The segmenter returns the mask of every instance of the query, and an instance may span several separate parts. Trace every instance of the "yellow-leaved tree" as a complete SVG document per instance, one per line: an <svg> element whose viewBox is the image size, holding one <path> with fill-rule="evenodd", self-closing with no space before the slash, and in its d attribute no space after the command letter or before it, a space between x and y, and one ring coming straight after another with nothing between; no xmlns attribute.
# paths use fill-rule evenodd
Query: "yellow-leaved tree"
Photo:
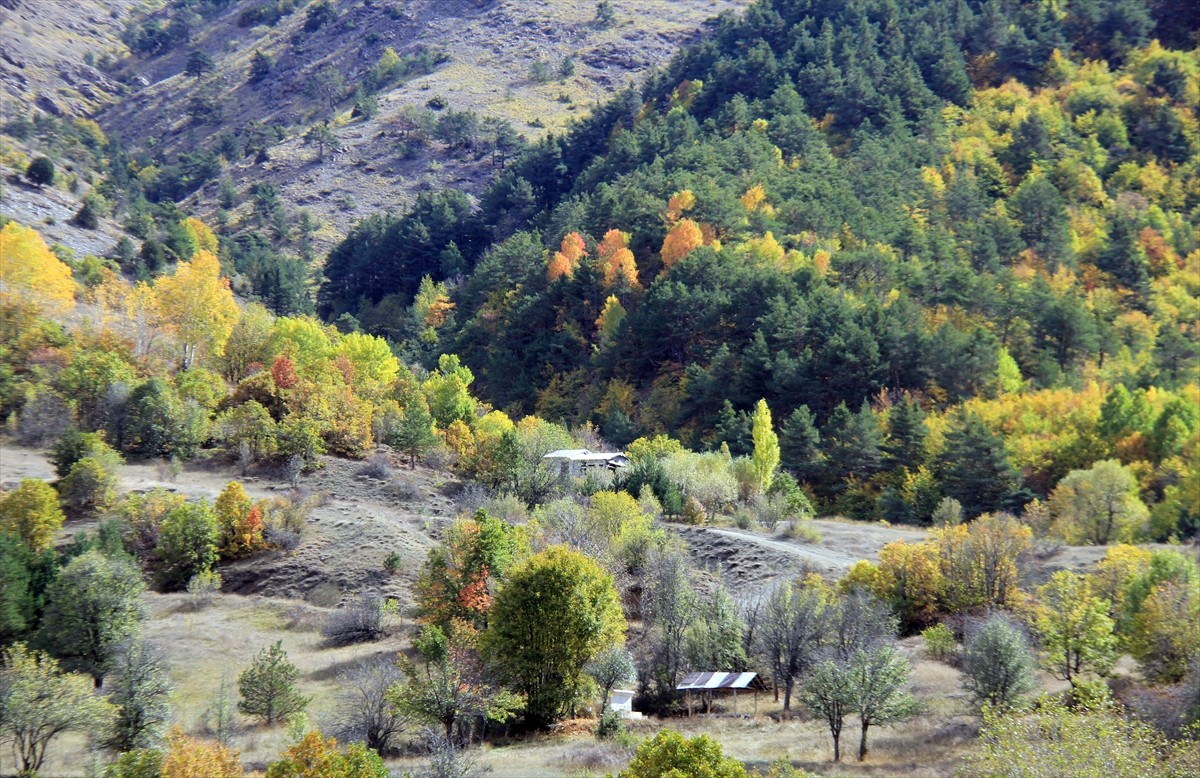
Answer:
<svg viewBox="0 0 1200 778"><path fill-rule="evenodd" d="M220 356L238 318L239 310L230 289L228 279L221 278L218 258L209 251L199 250L189 262L180 262L172 275L159 278L154 287L163 323L178 339L181 349L181 367L185 369L192 366L199 355L207 353L213 356Z"/></svg>
<svg viewBox="0 0 1200 778"><path fill-rule="evenodd" d="M198 251L205 251L215 254L219 251L219 242L212 230L201 221L193 217L187 217L179 223L181 227L188 237L190 244Z"/></svg>
<svg viewBox="0 0 1200 778"><path fill-rule="evenodd" d="M74 304L75 285L71 269L49 250L41 237L34 229L10 221L0 231L0 300L5 304L19 303L32 304L43 314L63 313Z"/></svg>
<svg viewBox="0 0 1200 778"><path fill-rule="evenodd" d="M629 234L613 229L605 233L602 242L597 246L597 255L603 268L605 288L611 288L619 279L623 278L629 287L637 287L638 283L637 269L634 255L628 247Z"/></svg>

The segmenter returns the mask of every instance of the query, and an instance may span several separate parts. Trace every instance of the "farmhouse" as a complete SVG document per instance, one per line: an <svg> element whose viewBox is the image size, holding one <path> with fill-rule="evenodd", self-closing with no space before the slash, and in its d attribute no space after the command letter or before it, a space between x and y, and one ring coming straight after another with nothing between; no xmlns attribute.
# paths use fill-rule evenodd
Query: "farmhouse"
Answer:
<svg viewBox="0 0 1200 778"><path fill-rule="evenodd" d="M627 465L629 461L623 453L595 453L585 449L564 449L553 451L543 456L544 460L553 463L558 462L562 475L582 476L588 468L606 468L614 471Z"/></svg>

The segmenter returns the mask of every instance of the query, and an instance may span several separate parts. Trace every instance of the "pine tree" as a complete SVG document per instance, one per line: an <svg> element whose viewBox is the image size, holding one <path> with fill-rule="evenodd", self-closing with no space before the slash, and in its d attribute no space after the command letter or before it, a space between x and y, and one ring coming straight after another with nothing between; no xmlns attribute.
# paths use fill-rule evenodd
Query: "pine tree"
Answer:
<svg viewBox="0 0 1200 778"><path fill-rule="evenodd" d="M942 486L946 495L959 500L965 517L970 518L1005 507L1015 494L1019 485L1019 476L1009 460L1003 439L991 431L979 416L972 413L963 413L946 435L945 447L940 461Z"/></svg>
<svg viewBox="0 0 1200 778"><path fill-rule="evenodd" d="M426 403L420 398L415 398L401 413L399 424L387 441L393 447L398 449L408 456L411 469L415 469L417 460L438 441L433 430L434 422Z"/></svg>
<svg viewBox="0 0 1200 778"><path fill-rule="evenodd" d="M925 440L928 433L924 423L925 414L919 404L910 395L906 397L892 408L889 415L889 435L885 448L892 470L904 467L913 470L925 462Z"/></svg>
<svg viewBox="0 0 1200 778"><path fill-rule="evenodd" d="M807 405L801 405L785 420L780 438L782 462L787 469L794 471L801 480L807 480L819 471L823 458L820 447L821 437L815 423L814 418Z"/></svg>
<svg viewBox="0 0 1200 778"><path fill-rule="evenodd" d="M311 699L300 694L294 685L299 676L299 669L289 661L280 641L260 651L249 668L243 671L238 678L239 696L238 710L243 713L263 718L267 726L305 710Z"/></svg>

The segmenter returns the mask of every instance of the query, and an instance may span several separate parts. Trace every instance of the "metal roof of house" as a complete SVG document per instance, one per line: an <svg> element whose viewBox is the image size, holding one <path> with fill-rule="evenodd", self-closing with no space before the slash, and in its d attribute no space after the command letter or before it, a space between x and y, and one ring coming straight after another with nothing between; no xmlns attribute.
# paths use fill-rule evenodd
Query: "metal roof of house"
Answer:
<svg viewBox="0 0 1200 778"><path fill-rule="evenodd" d="M759 677L757 673L751 672L736 673L726 672L698 672L687 675L677 687L677 690L744 689L751 689L766 690L766 684Z"/></svg>
<svg viewBox="0 0 1200 778"><path fill-rule="evenodd" d="M552 451L542 457L546 459L566 459L571 461L590 462L607 462L618 458L627 460L624 454L618 452L600 453L594 453L586 449L568 449Z"/></svg>
<svg viewBox="0 0 1200 778"><path fill-rule="evenodd" d="M571 449L555 450L544 455L543 458L562 459L574 459L592 454L587 448L583 449Z"/></svg>

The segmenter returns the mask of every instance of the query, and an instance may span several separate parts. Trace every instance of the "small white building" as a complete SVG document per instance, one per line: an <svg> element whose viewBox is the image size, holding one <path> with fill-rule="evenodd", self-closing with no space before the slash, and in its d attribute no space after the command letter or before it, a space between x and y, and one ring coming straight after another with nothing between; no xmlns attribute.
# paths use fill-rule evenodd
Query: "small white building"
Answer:
<svg viewBox="0 0 1200 778"><path fill-rule="evenodd" d="M638 719L642 717L641 712L634 712L632 708L632 702L635 695L634 690L617 689L613 689L610 696L609 708L617 712L621 718L634 719Z"/></svg>
<svg viewBox="0 0 1200 778"><path fill-rule="evenodd" d="M586 449L565 449L552 451L542 457L546 461L559 464L561 474L572 476L583 476L589 468L604 468L614 471L627 465L630 460L622 453L617 452L601 453L596 453Z"/></svg>

